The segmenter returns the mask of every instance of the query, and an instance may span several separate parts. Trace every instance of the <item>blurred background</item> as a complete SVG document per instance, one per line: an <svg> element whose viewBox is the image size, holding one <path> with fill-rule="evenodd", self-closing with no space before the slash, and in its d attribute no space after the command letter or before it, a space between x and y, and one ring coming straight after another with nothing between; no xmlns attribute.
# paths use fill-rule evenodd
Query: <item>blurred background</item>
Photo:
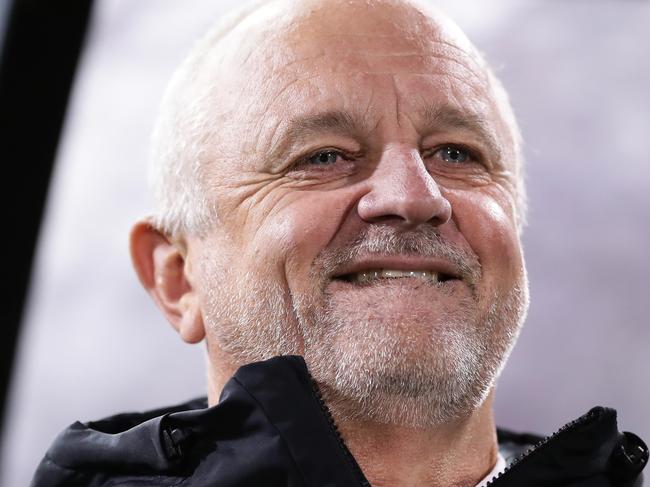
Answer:
<svg viewBox="0 0 650 487"><path fill-rule="evenodd" d="M18 59L31 59L73 31L83 42L79 60L62 52L46 53L46 73L20 72L4 44L2 70L2 138L19 129L28 144L3 140L3 167L21 167L28 190L41 180L42 194L11 194L12 179L6 178L5 212L24 224L23 204L33 203L37 222L42 199L45 203L23 309L4 319L6 374L11 379L5 395L0 487L26 487L37 464L56 434L72 421L96 419L116 412L153 408L205 394L203 347L184 345L140 287L130 265L127 242L130 225L151 209L145 179L149 136L166 82L197 36L239 1L100 0L65 2L81 11L75 30L65 26L70 19L59 12L23 28L34 46L19 53ZM499 383L496 405L497 422L504 427L549 434L598 403L619 409L619 426L650 440L650 281L650 14L649 0L443 0L435 2L452 15L490 60L509 92L525 136L530 210L524 241L531 286L531 306L528 321ZM24 78L28 99L46 95L51 86L67 87L58 77L65 69L74 74L59 144L50 140L54 166L31 165L30 151L46 143L36 128L48 105L10 107L8 71ZM9 40L14 18L7 1L0 3L0 32ZM22 289L10 275L3 286ZM12 361L13 331L19 331ZM22 1L38 11L38 0ZM31 247L25 247L28 276ZM26 122L15 117L32 109ZM21 226L4 229L15 236ZM5 252L5 260L18 259Z"/></svg>

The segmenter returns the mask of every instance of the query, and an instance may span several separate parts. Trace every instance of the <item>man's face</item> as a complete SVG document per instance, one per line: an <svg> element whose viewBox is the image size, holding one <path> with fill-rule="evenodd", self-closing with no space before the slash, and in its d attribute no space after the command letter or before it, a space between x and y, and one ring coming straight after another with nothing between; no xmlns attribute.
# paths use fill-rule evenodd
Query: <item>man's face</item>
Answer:
<svg viewBox="0 0 650 487"><path fill-rule="evenodd" d="M295 14L285 29L268 30L252 37L233 35L232 44L244 43L234 54L212 60L215 71L224 65L238 73L220 83L215 93L214 140L204 154L204 187L218 214L217 222L205 237L190 239L189 247L198 278L209 342L242 363L284 353L302 353L315 377L343 410L357 411L360 416L412 424L439 422L466 413L484 400L515 339L527 305L527 286L515 215L517 161L512 140L486 74L463 40L418 14L384 7L370 12L348 6L335 13L315 10L308 15ZM212 75L208 66L202 76Z"/></svg>

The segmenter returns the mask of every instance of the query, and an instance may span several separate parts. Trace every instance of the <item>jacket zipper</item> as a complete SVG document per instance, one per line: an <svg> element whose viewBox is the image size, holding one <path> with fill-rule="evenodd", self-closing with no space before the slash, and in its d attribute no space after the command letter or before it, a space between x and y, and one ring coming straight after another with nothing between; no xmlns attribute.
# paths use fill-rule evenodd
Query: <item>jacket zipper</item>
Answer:
<svg viewBox="0 0 650 487"><path fill-rule="evenodd" d="M486 484L486 487L496 487L501 481L506 480L513 470L518 468L541 450L547 448L548 444L571 431L593 420L596 416L598 412L591 411L578 418L568 423L563 426L553 434L545 438L531 447L525 452L517 457L500 473Z"/></svg>
<svg viewBox="0 0 650 487"><path fill-rule="evenodd" d="M506 480L513 470L518 468L541 450L547 447L549 443L577 428L595 419L598 413L592 410L582 416L566 424L551 435L540 441L531 447L524 453L518 456L501 472L491 480L487 482L486 487L494 487L505 478ZM372 487L365 477L358 464L345 444L339 430L316 382L309 372L307 372L314 396L320 406L332 433L336 440L338 445L351 467L361 487Z"/></svg>
<svg viewBox="0 0 650 487"><path fill-rule="evenodd" d="M370 483L368 482L355 459L347 447L334 420L330 410L322 396L322 394L316 382L309 372L308 373L314 395L317 400L326 419L332 433L336 440L339 447L343 453L354 473L361 487L371 487Z"/></svg>

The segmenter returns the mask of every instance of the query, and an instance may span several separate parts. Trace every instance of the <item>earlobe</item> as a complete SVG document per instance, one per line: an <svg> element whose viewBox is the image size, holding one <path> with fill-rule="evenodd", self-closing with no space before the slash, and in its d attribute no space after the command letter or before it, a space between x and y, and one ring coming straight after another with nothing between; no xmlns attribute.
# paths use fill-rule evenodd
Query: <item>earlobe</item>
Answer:
<svg viewBox="0 0 650 487"><path fill-rule="evenodd" d="M205 333L199 300L191 283L191 276L187 275L186 256L180 244L171 242L166 235L153 226L150 222L145 220L137 223L132 229L130 239L130 249L133 265L143 286L151 296L172 325L187 343L196 343L204 339Z"/></svg>
<svg viewBox="0 0 650 487"><path fill-rule="evenodd" d="M196 293L186 293L181 300L180 304L181 308L181 317L179 325L177 329L182 339L188 343L197 343L203 340L205 336L205 329L200 307Z"/></svg>

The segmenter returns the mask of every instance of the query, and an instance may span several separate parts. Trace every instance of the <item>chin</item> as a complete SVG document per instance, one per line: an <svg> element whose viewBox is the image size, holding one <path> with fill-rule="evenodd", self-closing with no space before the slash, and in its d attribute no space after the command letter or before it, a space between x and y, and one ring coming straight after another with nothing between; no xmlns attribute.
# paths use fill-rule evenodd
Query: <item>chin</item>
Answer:
<svg viewBox="0 0 650 487"><path fill-rule="evenodd" d="M315 314L311 333L305 339L305 359L338 420L372 421L378 423L417 427L424 427L448 423L469 416L483 404L494 384L512 348L525 314L526 293L516 287L501 300L495 296L489 309L480 313L475 300L464 300L449 307L421 306L408 314L391 312L388 306L363 312L358 303L347 303L337 299L329 302L322 312Z"/></svg>

